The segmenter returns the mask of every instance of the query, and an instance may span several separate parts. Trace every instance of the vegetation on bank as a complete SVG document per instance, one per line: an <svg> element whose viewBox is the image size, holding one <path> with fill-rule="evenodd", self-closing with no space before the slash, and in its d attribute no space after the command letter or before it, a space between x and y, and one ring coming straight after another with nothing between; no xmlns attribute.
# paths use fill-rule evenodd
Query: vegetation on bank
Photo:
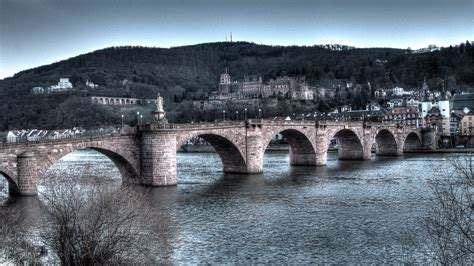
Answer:
<svg viewBox="0 0 474 266"><path fill-rule="evenodd" d="M270 46L244 42L231 42L211 43L172 48L118 47L107 48L52 64L20 72L14 76L0 81L0 131L23 128L62 128L77 126L88 128L106 125L118 125L121 121L121 112L111 107L93 105L85 98L92 95L143 98L155 98L158 92L165 98L166 107L172 121L181 122L203 119L211 120L217 116L215 112L199 112L192 104L192 100L205 100L217 86L219 76L226 67L233 79L242 79L246 75L260 75L265 80L279 76L305 76L310 85L329 88L336 84L354 83L362 85L360 90L341 89L333 100L325 101L318 100L310 103L303 102L293 106L280 106L273 110L263 110L266 116L305 111L305 106L312 110L326 110L331 107L348 103L360 108L371 98L375 88L391 88L396 85L408 88L420 87L422 80L426 77L431 88L441 88L441 79L445 79L448 90L460 90L474 86L474 52L469 41L460 45L426 53L415 53L408 49L377 48L332 50L318 46L307 47L291 46ZM33 95L30 89L36 86L48 86L56 83L60 77L68 77L74 85L75 91L61 94ZM99 88L90 88L85 85L87 81L99 84ZM134 120L133 115L127 115L125 123L132 124Z"/></svg>

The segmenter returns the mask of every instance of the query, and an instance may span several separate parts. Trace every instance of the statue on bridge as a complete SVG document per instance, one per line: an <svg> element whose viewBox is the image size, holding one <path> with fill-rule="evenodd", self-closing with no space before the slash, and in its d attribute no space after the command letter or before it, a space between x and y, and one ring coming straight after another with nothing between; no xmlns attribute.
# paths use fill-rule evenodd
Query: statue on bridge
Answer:
<svg viewBox="0 0 474 266"><path fill-rule="evenodd" d="M156 101L156 109L155 107L153 122L157 124L168 123L168 122L165 116L166 114L163 107L163 99L160 95L159 92Z"/></svg>

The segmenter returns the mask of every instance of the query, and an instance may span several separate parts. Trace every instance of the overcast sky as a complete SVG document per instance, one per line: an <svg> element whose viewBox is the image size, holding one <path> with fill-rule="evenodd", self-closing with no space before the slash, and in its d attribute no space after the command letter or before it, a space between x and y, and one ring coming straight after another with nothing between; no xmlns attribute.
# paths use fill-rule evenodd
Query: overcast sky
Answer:
<svg viewBox="0 0 474 266"><path fill-rule="evenodd" d="M263 44L286 45L342 44L359 47L377 47L420 48L432 44L447 46L474 39L474 0L272 0L158 0L154 1L137 0L0 0L0 79L22 70L50 63L106 47L121 45L134 45L166 47L209 42L224 41L232 31L234 41L249 41Z"/></svg>

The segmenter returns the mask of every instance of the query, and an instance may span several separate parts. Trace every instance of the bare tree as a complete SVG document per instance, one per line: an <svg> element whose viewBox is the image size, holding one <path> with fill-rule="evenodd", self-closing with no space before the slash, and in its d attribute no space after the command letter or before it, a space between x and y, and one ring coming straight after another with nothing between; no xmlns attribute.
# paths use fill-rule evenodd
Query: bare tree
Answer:
<svg viewBox="0 0 474 266"><path fill-rule="evenodd" d="M452 166L444 175L445 179L439 181L432 185L432 189L434 193L435 197L430 209L427 222L429 233L433 241L435 249L435 256L438 261L443 264L474 264L474 193L473 158L470 154L466 156L455 156L449 159Z"/></svg>
<svg viewBox="0 0 474 266"><path fill-rule="evenodd" d="M124 187L117 189L107 189L100 186L91 189L72 185L61 184L57 186L42 195L45 200L49 222L40 234L41 241L56 255L62 265L83 265L144 263L153 261L149 253L147 241L151 239L152 229L146 225L154 219L150 217L153 213L148 206L146 200L131 189Z"/></svg>
<svg viewBox="0 0 474 266"><path fill-rule="evenodd" d="M33 244L30 240L29 233L26 229L25 222L21 214L22 210L18 210L7 206L1 206L0 211L0 263L9 263L33 265L41 264L39 260L44 254L44 249Z"/></svg>

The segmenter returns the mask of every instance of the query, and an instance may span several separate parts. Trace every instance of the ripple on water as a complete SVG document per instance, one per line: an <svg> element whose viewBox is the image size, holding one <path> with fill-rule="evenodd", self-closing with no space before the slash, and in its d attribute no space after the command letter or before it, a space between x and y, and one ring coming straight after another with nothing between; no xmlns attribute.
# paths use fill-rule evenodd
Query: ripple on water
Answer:
<svg viewBox="0 0 474 266"><path fill-rule="evenodd" d="M365 264L419 262L426 260L423 252L426 236L420 226L430 195L428 184L440 177L440 169L447 169L448 165L441 155L432 154L397 157L373 157L371 161L338 161L335 153L329 153L327 167L290 167L288 153L267 153L264 158L264 173L260 175L233 175L221 173L222 165L217 154L187 154L181 153L177 155L178 175L178 186L166 188L144 188L137 186L137 193L148 194L161 218L156 221L156 228L162 236L153 243L160 262L180 264L208 263L213 264L235 263L298 264L323 263L339 264L356 263ZM40 190L59 182L74 182L84 186L100 183L120 185L120 174L112 162L95 151L87 150L70 154L52 167L41 181ZM0 179L0 199L6 199L8 190L5 179Z"/></svg>

